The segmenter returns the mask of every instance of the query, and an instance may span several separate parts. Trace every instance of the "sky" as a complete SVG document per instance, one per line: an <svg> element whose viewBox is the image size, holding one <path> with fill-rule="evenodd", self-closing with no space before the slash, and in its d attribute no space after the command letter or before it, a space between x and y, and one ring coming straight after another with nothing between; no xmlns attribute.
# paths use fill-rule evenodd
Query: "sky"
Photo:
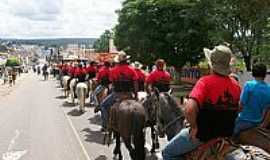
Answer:
<svg viewBox="0 0 270 160"><path fill-rule="evenodd" d="M99 37L106 29L110 29L117 24L117 15L115 11L121 8L121 0L0 0L0 38L21 38L25 39L38 38L71 38L69 37L95 38Z"/></svg>

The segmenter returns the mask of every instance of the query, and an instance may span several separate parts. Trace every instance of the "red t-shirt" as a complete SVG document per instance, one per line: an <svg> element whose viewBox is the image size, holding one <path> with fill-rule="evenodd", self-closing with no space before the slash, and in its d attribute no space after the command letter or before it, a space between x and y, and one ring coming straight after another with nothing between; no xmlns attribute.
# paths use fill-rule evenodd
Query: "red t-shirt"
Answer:
<svg viewBox="0 0 270 160"><path fill-rule="evenodd" d="M68 73L72 75L76 74L75 73L76 67L70 66L68 66Z"/></svg>
<svg viewBox="0 0 270 160"><path fill-rule="evenodd" d="M83 75L87 74L86 73L86 70L83 68L81 68L77 67L74 71L74 76L77 77Z"/></svg>
<svg viewBox="0 0 270 160"><path fill-rule="evenodd" d="M171 76L170 75L167 71L159 70L154 70L154 71L150 73L146 80L147 83L150 84L161 83L165 84L169 84L171 80Z"/></svg>
<svg viewBox="0 0 270 160"><path fill-rule="evenodd" d="M205 76L199 79L198 81L192 90L189 96L191 98L195 99L200 107L202 107L205 103L215 105L225 105L231 104L238 105L238 103L240 98L241 88L237 82L237 81L232 78L228 76L221 76L213 74L211 75Z"/></svg>
<svg viewBox="0 0 270 160"><path fill-rule="evenodd" d="M88 66L86 69L87 73L96 73L97 71L96 67L92 66Z"/></svg>
<svg viewBox="0 0 270 160"><path fill-rule="evenodd" d="M116 65L110 72L109 76L109 80L113 82L116 81L121 81L122 77L123 78L126 80L131 80L136 81L138 80L138 76L134 68L130 67L128 64L119 64L121 65Z"/></svg>
<svg viewBox="0 0 270 160"><path fill-rule="evenodd" d="M139 69L135 69L136 72L138 76L138 80L141 81L145 81L146 77L146 76L143 72L143 71Z"/></svg>
<svg viewBox="0 0 270 160"><path fill-rule="evenodd" d="M101 67L98 72L97 75L97 81L99 82L103 79L101 78L108 77L109 79L110 68L105 67Z"/></svg>

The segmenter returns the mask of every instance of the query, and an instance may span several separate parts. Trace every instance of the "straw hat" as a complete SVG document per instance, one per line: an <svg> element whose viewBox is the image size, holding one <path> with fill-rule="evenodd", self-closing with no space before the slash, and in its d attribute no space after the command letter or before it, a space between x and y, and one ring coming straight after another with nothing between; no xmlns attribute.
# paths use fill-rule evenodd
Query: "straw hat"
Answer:
<svg viewBox="0 0 270 160"><path fill-rule="evenodd" d="M228 47L223 45L218 45L220 46L217 46L212 50L205 48L204 47L204 52L210 66L213 70L215 72L221 75L227 76L228 75L231 73L230 64L231 59L232 55L232 51Z"/></svg>
<svg viewBox="0 0 270 160"><path fill-rule="evenodd" d="M129 60L131 57L124 52L125 51L120 51L119 53L114 59L115 62L118 63Z"/></svg>

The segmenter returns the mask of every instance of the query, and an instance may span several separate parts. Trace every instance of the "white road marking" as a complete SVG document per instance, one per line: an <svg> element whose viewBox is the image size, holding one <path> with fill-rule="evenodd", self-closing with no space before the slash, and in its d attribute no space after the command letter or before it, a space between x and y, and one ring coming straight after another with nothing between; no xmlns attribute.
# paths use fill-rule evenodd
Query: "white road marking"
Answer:
<svg viewBox="0 0 270 160"><path fill-rule="evenodd" d="M16 130L15 133L15 135L10 142L8 148L7 152L2 154L2 160L18 160L24 156L27 152L27 150L17 151L10 151L12 150L14 146L16 141L20 135L20 134L19 130Z"/></svg>
<svg viewBox="0 0 270 160"><path fill-rule="evenodd" d="M78 141L81 148L87 160L91 160L82 142L79 135L78 134L71 120L66 114L63 110L65 116L67 119L72 129L75 136Z"/></svg>
<svg viewBox="0 0 270 160"><path fill-rule="evenodd" d="M8 147L8 151L11 151L14 145L17 138L19 137L20 133L17 129L15 132L15 135L10 142Z"/></svg>
<svg viewBox="0 0 270 160"><path fill-rule="evenodd" d="M2 160L18 160L22 158L27 152L27 150L22 150L24 151L13 151L7 152L3 154L2 155Z"/></svg>

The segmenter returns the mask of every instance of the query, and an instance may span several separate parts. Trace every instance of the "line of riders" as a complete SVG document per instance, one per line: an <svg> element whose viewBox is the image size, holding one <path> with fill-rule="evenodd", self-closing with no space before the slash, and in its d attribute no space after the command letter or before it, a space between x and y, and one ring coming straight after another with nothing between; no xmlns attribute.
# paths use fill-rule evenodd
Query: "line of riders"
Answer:
<svg viewBox="0 0 270 160"><path fill-rule="evenodd" d="M106 131L107 138L107 143L110 143L112 132L116 141L116 146L114 150L114 155L122 159L122 155L120 147L120 136L129 152L132 160L145 160L145 151L144 147L145 139L145 127L151 127L152 148L151 152L155 152L155 149L159 148L158 136L162 137L166 135L169 142L162 151L162 156L164 160L178 160L185 159L189 160L206 159L229 159L233 160L255 158L270 159L270 133L269 129L270 117L270 86L263 81L266 75L266 66L262 64L254 64L252 72L255 79L247 82L243 89L235 79L229 76L231 72L230 67L232 52L227 46L219 45L212 50L208 49L203 49L211 70L210 75L201 77L194 87L183 105L179 105L172 95L172 91L170 87L171 76L166 70L166 62L162 59L158 59L155 64L155 68L150 74L144 71L141 64L137 62L132 66L129 64L130 56L122 52L115 58L113 67L109 62L105 62L103 66L97 69L94 61L88 66L82 64L74 65L63 64L58 66L62 74L62 84L65 80L72 84L72 79L76 79L78 87L86 82L89 85L84 85L83 90L93 90L89 100L96 105L95 112L101 111L102 123L102 131ZM86 95L77 91L78 98ZM94 80L98 83L97 87L93 88ZM70 78L64 79L68 74ZM240 143L244 144L248 146L238 145ZM102 94L101 98L97 97ZM257 146L252 147L248 145Z"/></svg>

